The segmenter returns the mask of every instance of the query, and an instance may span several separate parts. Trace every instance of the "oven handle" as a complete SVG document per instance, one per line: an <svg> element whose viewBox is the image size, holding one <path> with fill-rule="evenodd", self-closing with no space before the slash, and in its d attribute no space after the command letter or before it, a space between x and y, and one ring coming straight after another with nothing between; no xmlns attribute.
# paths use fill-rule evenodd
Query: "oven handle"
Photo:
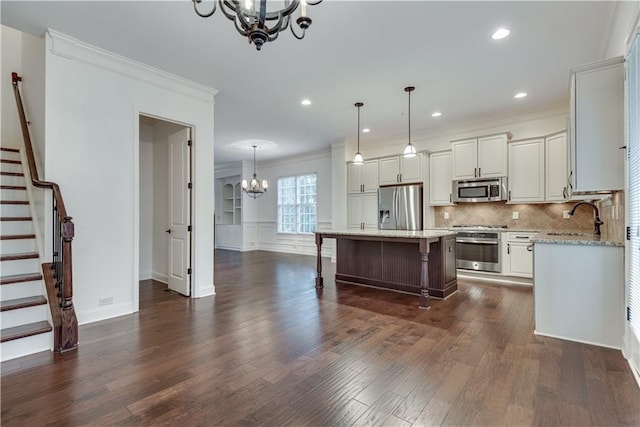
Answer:
<svg viewBox="0 0 640 427"><path fill-rule="evenodd" d="M488 241L469 239L456 239L456 243L468 243L477 244L492 245L496 245L500 242L497 241L493 241L489 240Z"/></svg>

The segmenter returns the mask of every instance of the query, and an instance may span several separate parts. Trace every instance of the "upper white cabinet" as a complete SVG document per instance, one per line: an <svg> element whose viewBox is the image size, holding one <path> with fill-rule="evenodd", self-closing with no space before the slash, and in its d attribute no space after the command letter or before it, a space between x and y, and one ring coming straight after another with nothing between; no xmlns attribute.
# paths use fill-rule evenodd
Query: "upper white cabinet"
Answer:
<svg viewBox="0 0 640 427"><path fill-rule="evenodd" d="M376 192L378 188L378 160L370 160L361 165L355 165L352 163L348 163L348 193L359 193Z"/></svg>
<svg viewBox="0 0 640 427"><path fill-rule="evenodd" d="M544 139L533 139L508 143L508 187L509 191L508 200L513 203L536 202L541 202L545 201L545 148Z"/></svg>
<svg viewBox="0 0 640 427"><path fill-rule="evenodd" d="M624 65L622 56L588 65L571 69L571 138L570 145L571 181L573 192L592 192L606 190L619 190L624 188L624 152L621 148L624 144Z"/></svg>
<svg viewBox="0 0 640 427"><path fill-rule="evenodd" d="M430 154L430 166L429 170L430 176L429 182L430 188L430 205L448 205L452 204L452 170L451 151L444 151Z"/></svg>
<svg viewBox="0 0 640 427"><path fill-rule="evenodd" d="M452 180L496 177L507 176L507 147L508 133L484 137L457 141L452 141Z"/></svg>
<svg viewBox="0 0 640 427"><path fill-rule="evenodd" d="M562 201L567 200L569 196L568 173L568 157L567 134L565 131L560 133L548 136L545 139L545 201Z"/></svg>
<svg viewBox="0 0 640 427"><path fill-rule="evenodd" d="M402 183L420 183L423 181L422 176L421 162L422 156L420 153L414 157L406 158L403 156L398 156L380 159L379 162L379 185L390 185Z"/></svg>

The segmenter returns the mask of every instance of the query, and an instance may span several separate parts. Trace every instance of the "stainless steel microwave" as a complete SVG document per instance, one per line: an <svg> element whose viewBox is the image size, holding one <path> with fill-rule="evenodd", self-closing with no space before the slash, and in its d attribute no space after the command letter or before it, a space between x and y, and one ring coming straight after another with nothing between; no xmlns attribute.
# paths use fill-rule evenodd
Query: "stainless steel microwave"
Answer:
<svg viewBox="0 0 640 427"><path fill-rule="evenodd" d="M453 181L452 202L479 202L502 201L507 200L507 177L499 177L497 178L490 178L467 180L461 180Z"/></svg>

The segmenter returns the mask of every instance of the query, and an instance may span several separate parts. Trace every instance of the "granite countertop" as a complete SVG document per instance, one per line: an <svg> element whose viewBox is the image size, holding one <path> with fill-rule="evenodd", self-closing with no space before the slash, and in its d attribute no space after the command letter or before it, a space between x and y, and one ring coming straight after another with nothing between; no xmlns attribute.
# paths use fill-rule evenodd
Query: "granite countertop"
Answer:
<svg viewBox="0 0 640 427"><path fill-rule="evenodd" d="M445 229L431 229L419 231L399 230L322 230L317 233L324 234L334 235L353 236L382 237L415 238L417 239L422 238L434 238L452 235L456 233Z"/></svg>
<svg viewBox="0 0 640 427"><path fill-rule="evenodd" d="M543 231L538 234L531 239L531 242L535 243L556 244L581 245L602 246L615 246L624 247L624 241L608 236L596 236L590 233L565 231L567 232Z"/></svg>

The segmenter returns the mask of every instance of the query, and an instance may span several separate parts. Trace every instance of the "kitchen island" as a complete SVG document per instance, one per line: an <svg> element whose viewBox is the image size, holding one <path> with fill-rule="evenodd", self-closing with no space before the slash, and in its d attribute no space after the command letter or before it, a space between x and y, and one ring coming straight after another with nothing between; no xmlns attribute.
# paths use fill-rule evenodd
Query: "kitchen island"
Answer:
<svg viewBox="0 0 640 427"><path fill-rule="evenodd" d="M420 308L429 308L429 296L444 298L457 290L457 284L455 250L455 232L444 230L407 231L403 230L349 230L341 231L331 230L316 233L317 256L317 267L316 288L323 288L321 248L325 238L336 238L336 282L363 285L392 290L412 293L420 295Z"/></svg>

